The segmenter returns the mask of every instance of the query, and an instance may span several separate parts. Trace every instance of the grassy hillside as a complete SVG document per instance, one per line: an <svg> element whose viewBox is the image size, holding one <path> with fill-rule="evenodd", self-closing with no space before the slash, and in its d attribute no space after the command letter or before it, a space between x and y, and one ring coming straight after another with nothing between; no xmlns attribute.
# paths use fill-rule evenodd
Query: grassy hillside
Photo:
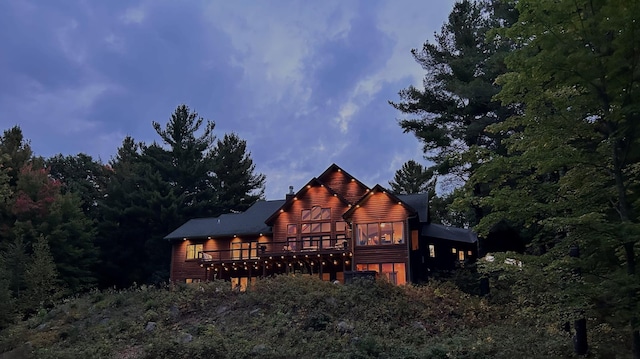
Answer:
<svg viewBox="0 0 640 359"><path fill-rule="evenodd" d="M487 300L465 294L450 285L443 284L420 287L396 287L384 282L360 282L350 285L336 285L306 276L280 276L259 281L251 290L242 293L234 292L226 281L161 288L142 287L121 291L94 292L66 301L49 311L45 311L4 331L0 337L0 358L22 357L45 358L296 358L304 357L333 358L457 358L570 357L572 352L570 336L555 324L546 326L510 313L505 307L491 306ZM607 356L606 350L595 348L596 355Z"/></svg>

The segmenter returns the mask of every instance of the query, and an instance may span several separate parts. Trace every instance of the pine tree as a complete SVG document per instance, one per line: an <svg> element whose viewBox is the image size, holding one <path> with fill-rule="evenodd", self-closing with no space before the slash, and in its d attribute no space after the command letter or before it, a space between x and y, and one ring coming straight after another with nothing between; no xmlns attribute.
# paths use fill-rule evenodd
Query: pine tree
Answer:
<svg viewBox="0 0 640 359"><path fill-rule="evenodd" d="M54 260L50 250L48 242L42 234L34 244L31 259L25 271L25 279L26 289L25 294L20 301L22 306L31 311L35 311L40 308L52 306L61 293L58 274Z"/></svg>
<svg viewBox="0 0 640 359"><path fill-rule="evenodd" d="M218 140L215 148L213 152L214 162L213 171L216 176L217 198L220 211L224 213L232 211L244 211L259 199L263 198L265 186L265 176L262 174L255 174L255 165L246 148L246 141L239 138L238 134L233 133L226 134L222 140Z"/></svg>
<svg viewBox="0 0 640 359"><path fill-rule="evenodd" d="M174 187L174 192L181 201L180 206L183 219L206 216L214 214L215 206L215 190L213 186L212 163L212 150L215 139L213 132L216 123L210 121L206 121L195 112L190 110L186 105L179 105L164 128L157 122L153 122L153 127L168 150L154 144L144 149L145 157L153 168L158 169L162 177ZM199 136L195 135L202 130L202 134Z"/></svg>
<svg viewBox="0 0 640 359"><path fill-rule="evenodd" d="M397 170L395 173L393 181L388 182L392 191L397 194L429 193L431 198L435 193L435 177L433 177L433 169L427 169L422 165L413 160L409 160L402 165L401 169Z"/></svg>

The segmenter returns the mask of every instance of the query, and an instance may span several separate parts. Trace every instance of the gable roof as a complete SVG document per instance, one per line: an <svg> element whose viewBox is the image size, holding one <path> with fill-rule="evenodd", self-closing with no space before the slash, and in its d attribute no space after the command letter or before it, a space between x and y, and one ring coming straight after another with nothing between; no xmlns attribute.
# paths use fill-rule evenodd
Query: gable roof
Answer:
<svg viewBox="0 0 640 359"><path fill-rule="evenodd" d="M316 186L320 186L326 190L331 194L336 197L342 202L346 204L350 204L342 195L338 193L328 186L327 186L317 178L314 177L293 196L283 201L281 206L277 208L271 213L270 213L269 217L265 216L266 219L264 223L271 225L280 214L282 210L285 210L292 205L292 203L300 197L312 187Z"/></svg>
<svg viewBox="0 0 640 359"><path fill-rule="evenodd" d="M343 214L343 218L347 218L351 216L355 210L366 203L371 194L378 192L383 193L390 197L392 201L397 202L401 204L411 213L418 213L418 210L422 210L426 219L426 205L427 194L405 195L405 199L409 200L414 205L419 208L414 207L399 197L390 192L380 185L376 185L361 198L358 202ZM423 208L417 203L421 198L425 199ZM422 221L422 216L419 220Z"/></svg>
<svg viewBox="0 0 640 359"><path fill-rule="evenodd" d="M432 237L455 241L469 243L476 243L478 240L477 234L471 230L462 228L447 226L439 224L430 223L422 226L421 232L422 236Z"/></svg>
<svg viewBox="0 0 640 359"><path fill-rule="evenodd" d="M285 202L284 200L275 200L265 201L261 200L256 202L244 212L240 213L235 213L223 214L217 217L191 219L175 230L163 238L169 240L174 239L215 237L267 233L271 233L271 228L265 224L264 219Z"/></svg>
<svg viewBox="0 0 640 359"><path fill-rule="evenodd" d="M428 214L428 204L429 198L427 193L421 193L417 194L409 194L397 195L398 199L415 210L418 215L419 222L423 222L425 223L429 221Z"/></svg>
<svg viewBox="0 0 640 359"><path fill-rule="evenodd" d="M333 163L317 178L321 181L323 181L326 177L330 175L331 172L336 171L343 173L346 177L358 184L361 188L365 189L365 190L370 188L353 176L340 167L334 163Z"/></svg>

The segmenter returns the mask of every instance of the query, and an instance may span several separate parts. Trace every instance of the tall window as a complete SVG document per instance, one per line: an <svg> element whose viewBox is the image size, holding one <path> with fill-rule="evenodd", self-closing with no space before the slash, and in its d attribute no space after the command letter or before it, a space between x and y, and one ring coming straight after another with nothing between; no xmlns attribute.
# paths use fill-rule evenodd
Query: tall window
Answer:
<svg viewBox="0 0 640 359"><path fill-rule="evenodd" d="M203 251L203 244L189 244L191 245L187 245L186 252L186 259L189 260L198 259L199 257L199 253Z"/></svg>
<svg viewBox="0 0 640 359"><path fill-rule="evenodd" d="M356 243L361 246L380 245L386 245L401 244L405 243L404 232L404 222L382 222L378 223L356 224Z"/></svg>
<svg viewBox="0 0 640 359"><path fill-rule="evenodd" d="M312 249L327 248L333 246L330 240L331 224L331 208L322 208L319 206L314 206L310 209L303 209L301 212L301 216L302 222L300 226L301 240L303 249Z"/></svg>

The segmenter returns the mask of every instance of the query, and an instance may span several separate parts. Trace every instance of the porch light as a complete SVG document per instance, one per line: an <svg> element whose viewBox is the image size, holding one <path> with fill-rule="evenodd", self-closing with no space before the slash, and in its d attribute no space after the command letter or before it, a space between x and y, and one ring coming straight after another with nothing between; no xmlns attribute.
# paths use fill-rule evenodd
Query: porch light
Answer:
<svg viewBox="0 0 640 359"><path fill-rule="evenodd" d="M203 264L200 264L200 267L203 267Z"/></svg>
<svg viewBox="0 0 640 359"><path fill-rule="evenodd" d="M403 203L400 201L397 203L400 205Z"/></svg>
<svg viewBox="0 0 640 359"><path fill-rule="evenodd" d="M283 213L284 211L284 209L280 209L280 213Z"/></svg>
<svg viewBox="0 0 640 359"><path fill-rule="evenodd" d="M351 182L354 182L356 180L353 178L352 177Z"/></svg>
<svg viewBox="0 0 640 359"><path fill-rule="evenodd" d="M268 261L265 260L264 263L267 264L268 264Z"/></svg>
<svg viewBox="0 0 640 359"><path fill-rule="evenodd" d="M284 256L281 256L281 259L284 259Z"/></svg>
<svg viewBox="0 0 640 359"><path fill-rule="evenodd" d="M346 260L345 263L347 265L350 263L349 260Z"/></svg>
<svg viewBox="0 0 640 359"><path fill-rule="evenodd" d="M309 189L311 188L311 185L308 185L306 186L308 190Z"/></svg>
<svg viewBox="0 0 640 359"><path fill-rule="evenodd" d="M338 168L337 171L340 172L341 172L341 169Z"/></svg>
<svg viewBox="0 0 640 359"><path fill-rule="evenodd" d="M281 263L278 263L277 266L280 267L281 267Z"/></svg>
<svg viewBox="0 0 640 359"><path fill-rule="evenodd" d="M337 197L337 194L335 193L332 195L335 197Z"/></svg>
<svg viewBox="0 0 640 359"><path fill-rule="evenodd" d="M356 208L359 208L360 206L361 205L356 205Z"/></svg>
<svg viewBox="0 0 640 359"><path fill-rule="evenodd" d="M323 260L322 265L326 265L326 262L324 261Z"/></svg>
<svg viewBox="0 0 640 359"><path fill-rule="evenodd" d="M294 260L296 257L296 255L293 255Z"/></svg>
<svg viewBox="0 0 640 359"><path fill-rule="evenodd" d="M296 197L294 197L293 200L298 200L298 198Z"/></svg>
<svg viewBox="0 0 640 359"><path fill-rule="evenodd" d="M335 265L339 264L338 263L337 260L334 260L333 263Z"/></svg>
<svg viewBox="0 0 640 359"><path fill-rule="evenodd" d="M292 263L289 263L290 268L292 265Z"/></svg>

